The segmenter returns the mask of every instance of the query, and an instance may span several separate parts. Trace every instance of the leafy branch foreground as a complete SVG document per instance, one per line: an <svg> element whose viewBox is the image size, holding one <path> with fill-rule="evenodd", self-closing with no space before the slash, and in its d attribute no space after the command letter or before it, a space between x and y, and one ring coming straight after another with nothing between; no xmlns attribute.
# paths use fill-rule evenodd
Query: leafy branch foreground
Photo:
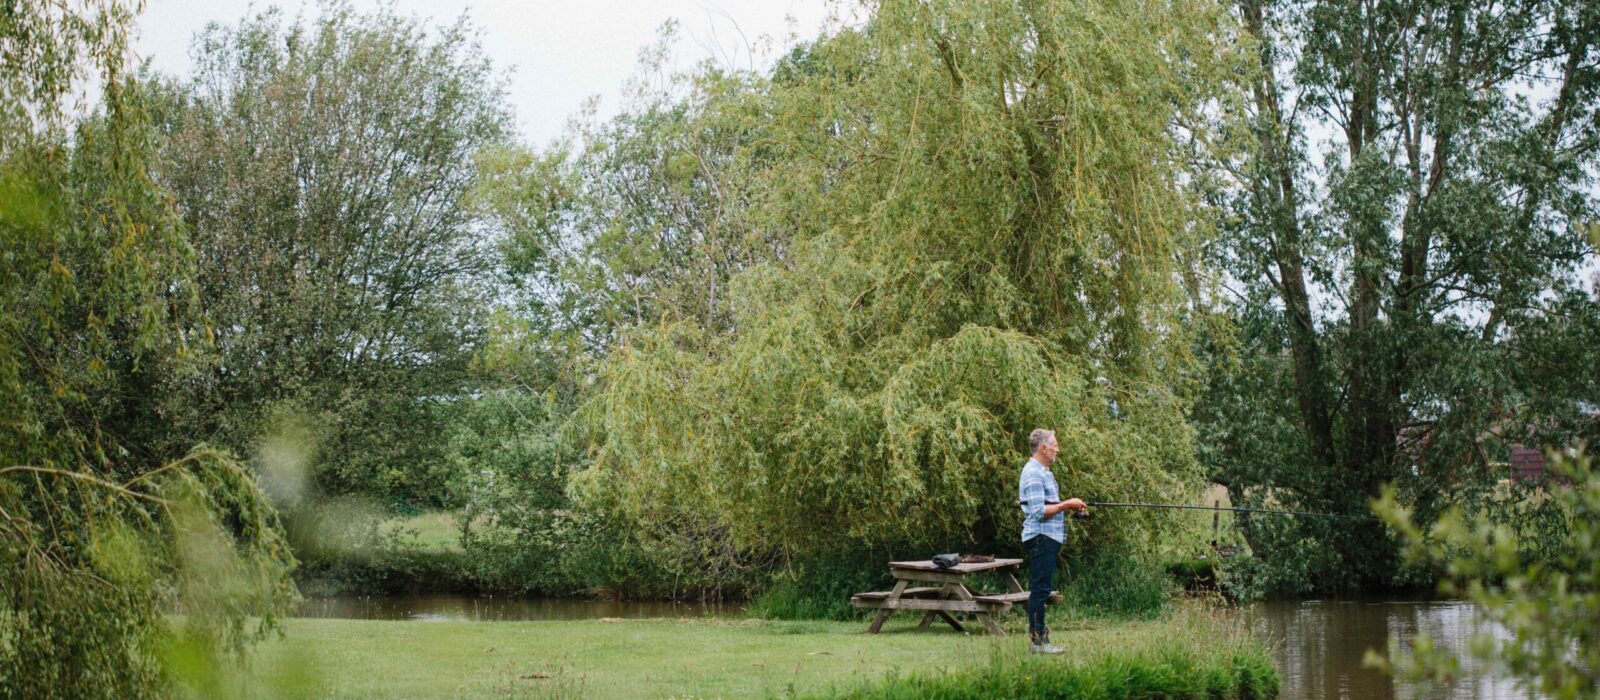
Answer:
<svg viewBox="0 0 1600 700"><path fill-rule="evenodd" d="M1478 629L1469 647L1471 655L1486 662L1486 670L1508 673L1521 684L1551 698L1600 698L1600 588L1600 474L1595 471L1592 458L1579 449L1554 458L1551 470L1559 477L1546 482L1546 492L1560 513L1565 533L1553 541L1555 550L1547 556L1529 557L1520 552L1515 531L1506 522L1481 515L1469 518L1456 508L1427 529L1415 522L1411 509L1401 506L1391 489L1373 508L1403 536L1407 559L1443 568L1442 592L1472 600L1486 624ZM1419 634L1408 654L1402 653L1396 640L1391 640L1387 659L1370 654L1367 662L1410 680L1442 682L1462 674L1461 658L1436 645L1426 633Z"/></svg>

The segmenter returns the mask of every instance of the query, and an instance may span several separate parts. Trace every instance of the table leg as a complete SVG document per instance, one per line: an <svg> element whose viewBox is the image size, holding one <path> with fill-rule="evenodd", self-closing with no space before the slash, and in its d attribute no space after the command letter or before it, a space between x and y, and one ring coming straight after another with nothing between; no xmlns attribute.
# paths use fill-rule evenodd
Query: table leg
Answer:
<svg viewBox="0 0 1600 700"><path fill-rule="evenodd" d="M919 624L919 629L927 629L930 625L932 621L936 616L936 611L930 611L926 611Z"/></svg>
<svg viewBox="0 0 1600 700"><path fill-rule="evenodd" d="M1027 591L1020 583L1015 575L1015 568L1002 570L1002 578L1012 593L1020 593Z"/></svg>
<svg viewBox="0 0 1600 700"><path fill-rule="evenodd" d="M1023 588L1015 576L1013 570L1008 570L1003 571L1003 577L1011 592L1016 593L1024 592L1026 589Z"/></svg>
<svg viewBox="0 0 1600 700"><path fill-rule="evenodd" d="M940 610L929 611L924 617L923 626L928 626L935 617L941 618L958 632L965 632L965 628L951 615L948 612ZM946 583L941 588L938 595L939 599L947 599L953 597L952 584Z"/></svg>
<svg viewBox="0 0 1600 700"><path fill-rule="evenodd" d="M976 614L991 634L997 637L1001 637L1005 636L1004 630L998 625L989 612L980 612Z"/></svg>
<svg viewBox="0 0 1600 700"><path fill-rule="evenodd" d="M990 612L982 611L974 614L983 623L988 631L995 636L1005 636L1003 629L997 624ZM950 591L954 593L957 598L964 601L972 601L973 597L963 584L957 583L946 586Z"/></svg>
<svg viewBox="0 0 1600 700"><path fill-rule="evenodd" d="M878 610L873 621L868 630L869 634L875 634L879 632L883 624L894 610L889 607L883 607ZM886 602L891 604L898 601L903 593L907 586L907 579L898 579Z"/></svg>
<svg viewBox="0 0 1600 700"><path fill-rule="evenodd" d="M966 632L965 627L946 611L935 611L940 617L958 632Z"/></svg>

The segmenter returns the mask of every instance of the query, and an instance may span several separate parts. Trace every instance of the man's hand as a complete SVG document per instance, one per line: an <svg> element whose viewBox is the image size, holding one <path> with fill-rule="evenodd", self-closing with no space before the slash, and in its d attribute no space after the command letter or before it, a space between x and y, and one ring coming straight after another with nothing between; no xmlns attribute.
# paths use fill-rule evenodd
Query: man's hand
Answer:
<svg viewBox="0 0 1600 700"><path fill-rule="evenodd" d="M1054 517L1068 510L1081 510L1087 507L1081 499L1074 498L1059 502L1046 504L1044 508L1043 516L1047 518Z"/></svg>

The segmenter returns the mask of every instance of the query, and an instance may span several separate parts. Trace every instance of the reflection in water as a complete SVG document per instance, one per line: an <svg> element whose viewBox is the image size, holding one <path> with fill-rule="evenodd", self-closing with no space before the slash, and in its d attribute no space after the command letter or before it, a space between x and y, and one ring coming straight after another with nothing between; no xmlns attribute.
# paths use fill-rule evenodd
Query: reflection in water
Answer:
<svg viewBox="0 0 1600 700"><path fill-rule="evenodd" d="M683 618L736 614L742 611L738 607L726 604L682 603L651 601L605 601L565 599L498 597L475 597L446 594L431 595L317 598L304 600L295 612L296 617L433 621L517 621L595 619L605 617L634 618Z"/></svg>
<svg viewBox="0 0 1600 700"><path fill-rule="evenodd" d="M1284 682L1283 699L1310 699L1333 698L1359 700L1370 698L1493 700L1535 697L1502 677L1467 677L1444 687L1423 688L1397 684L1389 677L1361 665L1366 649L1385 650L1389 636L1397 636L1405 647L1420 632L1427 632L1441 648L1457 650L1465 672L1482 665L1469 657L1466 650L1472 634L1479 628L1473 605L1462 601L1289 601L1265 603L1250 607L1245 614L1255 631L1274 646L1275 663Z"/></svg>

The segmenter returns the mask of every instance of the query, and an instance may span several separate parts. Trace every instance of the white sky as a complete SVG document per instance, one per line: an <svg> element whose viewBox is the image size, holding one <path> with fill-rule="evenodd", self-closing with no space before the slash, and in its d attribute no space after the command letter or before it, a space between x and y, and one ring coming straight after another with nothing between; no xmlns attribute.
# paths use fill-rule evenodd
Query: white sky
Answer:
<svg viewBox="0 0 1600 700"><path fill-rule="evenodd" d="M634 73L639 50L655 41L658 28L670 18L680 21L677 66L686 68L705 57L741 67L765 67L762 57L776 54L759 50L761 36L771 37L778 49L791 45L791 33L804 39L817 35L829 11L825 0L575 0L393 0L398 14L421 17L436 26L448 25L464 12L483 30L483 48L499 70L510 69L508 96L526 143L542 147L556 137L588 97L600 95L600 117L616 114L622 85ZM134 45L139 58L149 58L157 71L185 78L193 71L189 51L194 35L212 21L232 26L248 14L276 5L291 19L299 14L309 20L318 12L315 0L287 0L253 3L248 0L150 0L138 22L140 34ZM365 13L382 5L378 0L353 0L354 8Z"/></svg>

